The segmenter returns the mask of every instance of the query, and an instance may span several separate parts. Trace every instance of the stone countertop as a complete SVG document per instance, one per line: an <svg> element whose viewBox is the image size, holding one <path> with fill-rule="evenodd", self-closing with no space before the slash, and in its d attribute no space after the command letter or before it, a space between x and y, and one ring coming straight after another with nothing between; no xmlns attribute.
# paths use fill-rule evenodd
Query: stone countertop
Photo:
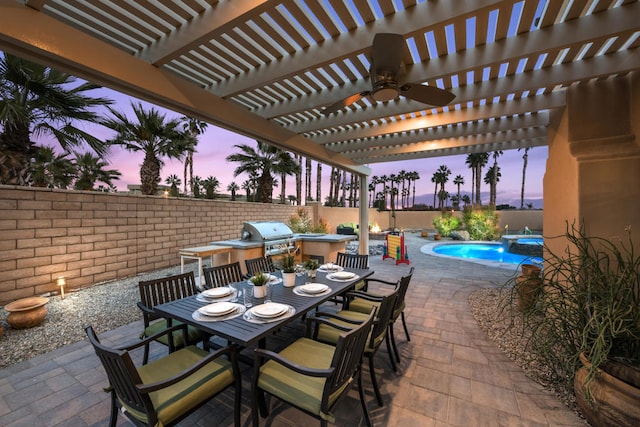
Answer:
<svg viewBox="0 0 640 427"><path fill-rule="evenodd" d="M264 246L264 242L260 241L250 241L238 239L232 239L230 240L216 241L209 243L212 245L225 246L229 246L236 249L243 249L260 248Z"/></svg>
<svg viewBox="0 0 640 427"><path fill-rule="evenodd" d="M299 234L294 234L294 237L299 241L322 242L335 243L346 242L357 239L356 235L325 234L317 233L301 233Z"/></svg>

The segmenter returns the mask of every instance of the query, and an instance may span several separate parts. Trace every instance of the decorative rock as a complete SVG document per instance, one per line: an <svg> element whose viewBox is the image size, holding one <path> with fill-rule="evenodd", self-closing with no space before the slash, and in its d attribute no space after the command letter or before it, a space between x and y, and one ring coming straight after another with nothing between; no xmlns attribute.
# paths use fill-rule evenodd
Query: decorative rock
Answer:
<svg viewBox="0 0 640 427"><path fill-rule="evenodd" d="M453 240L468 241L470 240L470 235L468 231L464 230L457 230L452 232L451 233L451 237Z"/></svg>

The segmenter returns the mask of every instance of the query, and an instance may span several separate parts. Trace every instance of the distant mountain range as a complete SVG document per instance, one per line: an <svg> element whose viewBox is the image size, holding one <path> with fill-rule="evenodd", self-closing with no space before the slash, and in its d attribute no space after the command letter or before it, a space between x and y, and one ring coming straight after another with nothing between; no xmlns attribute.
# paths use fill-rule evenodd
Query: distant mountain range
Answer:
<svg viewBox="0 0 640 427"><path fill-rule="evenodd" d="M520 205L520 197L511 193L505 193L501 194L498 194L497 203L499 205L507 204L516 208L519 209ZM428 194L416 195L415 204L423 204L429 206L433 205L434 195L427 193ZM525 210L530 202L533 209L543 209L543 197L533 198L529 198L525 197L524 200ZM484 205L489 203L489 193L481 192L481 199ZM461 192L461 195L467 195L471 197L470 193L465 192ZM448 203L451 204L450 200Z"/></svg>

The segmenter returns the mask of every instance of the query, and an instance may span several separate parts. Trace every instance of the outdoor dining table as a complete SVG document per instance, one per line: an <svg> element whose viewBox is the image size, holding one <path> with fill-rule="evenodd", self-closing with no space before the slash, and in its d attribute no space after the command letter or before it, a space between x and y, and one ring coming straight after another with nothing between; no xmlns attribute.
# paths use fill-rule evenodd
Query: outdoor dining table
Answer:
<svg viewBox="0 0 640 427"><path fill-rule="evenodd" d="M357 275L353 279L342 281L335 281L327 278L328 273L318 271L316 279L310 279L305 276L296 276L296 286L303 285L308 282L320 283L329 286L331 291L320 296L308 296L298 295L293 291L294 287L284 287L282 282L272 285L272 302L287 304L295 308L295 313L288 317L266 323L255 323L245 320L242 315L227 320L217 321L200 321L193 318L192 313L211 302L205 302L196 296L192 296L156 306L153 310L160 316L170 320L174 319L196 327L208 335L220 337L243 348L256 344L264 349L266 337L283 326L297 319L327 301L349 290L358 282L372 275L374 271L370 269L344 269ZM235 284L239 289L246 289L249 282L239 282ZM270 273L280 277L280 272ZM254 301L254 305L260 303L259 299ZM241 305L242 298L237 299Z"/></svg>

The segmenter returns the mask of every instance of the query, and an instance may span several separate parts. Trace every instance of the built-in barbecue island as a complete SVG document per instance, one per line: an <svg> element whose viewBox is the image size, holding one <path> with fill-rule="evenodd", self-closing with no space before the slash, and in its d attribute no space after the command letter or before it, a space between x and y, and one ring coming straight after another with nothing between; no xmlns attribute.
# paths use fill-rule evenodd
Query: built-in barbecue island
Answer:
<svg viewBox="0 0 640 427"><path fill-rule="evenodd" d="M245 222L242 229L240 239L236 239L210 242L210 245L231 246L230 262L239 261L244 273L246 273L244 260L268 255L272 255L275 259L280 255L288 251L292 253L297 250L296 255L299 261L304 261L310 258L315 258L321 262L335 262L338 252L344 252L348 241L358 237L351 235L313 233L295 234L285 223L269 221L258 221L254 222Z"/></svg>

